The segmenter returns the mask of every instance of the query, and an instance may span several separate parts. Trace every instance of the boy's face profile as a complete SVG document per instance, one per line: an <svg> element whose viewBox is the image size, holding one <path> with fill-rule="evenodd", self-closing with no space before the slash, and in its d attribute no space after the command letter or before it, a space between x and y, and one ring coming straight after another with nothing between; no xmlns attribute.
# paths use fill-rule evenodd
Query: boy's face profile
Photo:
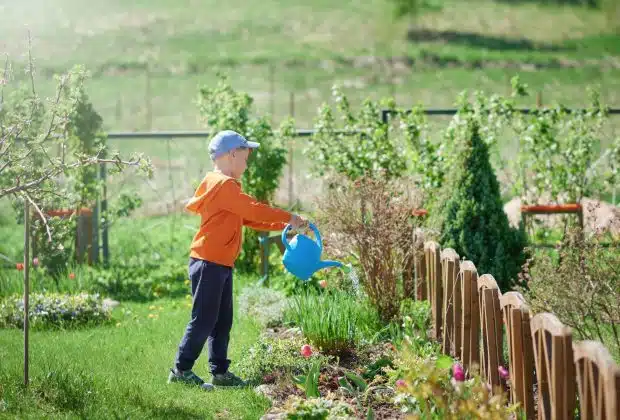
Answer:
<svg viewBox="0 0 620 420"><path fill-rule="evenodd" d="M240 148L234 150L229 153L230 165L231 172L233 177L240 178L243 174L247 168L247 161L251 151L251 149L244 148Z"/></svg>

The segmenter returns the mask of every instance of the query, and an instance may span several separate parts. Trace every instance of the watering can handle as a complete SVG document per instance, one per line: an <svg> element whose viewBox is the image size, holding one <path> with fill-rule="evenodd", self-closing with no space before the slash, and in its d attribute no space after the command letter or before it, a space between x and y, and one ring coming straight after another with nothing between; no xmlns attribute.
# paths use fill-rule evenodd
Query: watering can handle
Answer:
<svg viewBox="0 0 620 420"><path fill-rule="evenodd" d="M283 244L287 250L290 250L291 249L289 244L287 240L287 234L290 229L291 229L291 225L289 224L288 223L282 232L281 237L281 239Z"/></svg>
<svg viewBox="0 0 620 420"><path fill-rule="evenodd" d="M320 233L318 229L314 224L310 223L309 222L309 227L314 231L319 248L322 252L323 248L322 239ZM291 225L287 224L283 231L282 230L281 239L283 244L287 250L291 249L289 244L287 240L287 234L290 229L291 229Z"/></svg>
<svg viewBox="0 0 620 420"><path fill-rule="evenodd" d="M322 253L323 248L322 239L320 233L318 229L314 224L310 223L309 222L309 227L312 229L315 234L316 240L321 251Z"/></svg>

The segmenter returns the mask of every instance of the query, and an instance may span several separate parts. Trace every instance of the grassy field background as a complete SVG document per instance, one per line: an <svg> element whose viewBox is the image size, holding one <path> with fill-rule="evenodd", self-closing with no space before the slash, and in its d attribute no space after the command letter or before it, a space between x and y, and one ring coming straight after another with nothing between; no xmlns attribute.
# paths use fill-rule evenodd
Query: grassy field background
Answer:
<svg viewBox="0 0 620 420"><path fill-rule="evenodd" d="M215 85L218 70L226 74L236 89L248 92L255 100L255 115L270 115L275 126L292 112L299 128L311 128L319 106L329 99L333 84L341 85L355 107L368 97L376 99L392 95L399 106L452 107L458 94L465 89L508 94L511 77L518 73L533 93L541 93L543 106L557 102L576 107L587 105L586 86L599 87L606 105L620 106L620 36L611 31L601 10L577 6L489 0L441 0L442 10L425 13L415 20L396 20L387 0L302 1L298 0L277 1L235 0L222 3L211 0L100 1L88 4L75 0L27 0L0 6L0 47L14 63L14 77L22 79L28 40L27 30L31 31L40 93L49 95L53 90L52 75L80 63L93 73L87 87L108 131L183 130L206 129L195 102L200 85ZM174 139L169 142L152 140L110 140L110 146L123 152L142 151L154 158L157 177L148 183L128 177L111 185L111 196L122 189L138 190L144 197L146 214L160 214L182 205L181 200L193 192L191 184L209 168L205 139ZM309 205L315 192L321 188L320 181L308 178L308 167L302 160L303 139L294 140L294 197ZM515 138L507 138L500 147L504 156L514 154ZM280 204L288 203L288 182L284 179L277 197ZM620 117L610 121L609 138L620 133ZM448 118L433 120L439 136ZM535 106L535 96L521 100L523 106Z"/></svg>

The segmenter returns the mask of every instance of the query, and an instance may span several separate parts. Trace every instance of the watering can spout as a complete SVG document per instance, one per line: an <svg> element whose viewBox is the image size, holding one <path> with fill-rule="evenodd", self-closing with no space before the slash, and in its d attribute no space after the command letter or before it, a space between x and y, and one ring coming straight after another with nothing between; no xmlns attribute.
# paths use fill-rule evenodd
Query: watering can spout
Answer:
<svg viewBox="0 0 620 420"><path fill-rule="evenodd" d="M330 267L342 267L343 265L341 262L329 260L325 260L323 261L319 261L318 266L319 269L322 269Z"/></svg>

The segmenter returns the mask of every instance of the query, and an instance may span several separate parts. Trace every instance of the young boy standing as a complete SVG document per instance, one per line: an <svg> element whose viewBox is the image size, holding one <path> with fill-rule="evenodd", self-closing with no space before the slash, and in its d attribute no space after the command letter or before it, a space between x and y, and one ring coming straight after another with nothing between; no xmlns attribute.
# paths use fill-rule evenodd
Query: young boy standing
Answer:
<svg viewBox="0 0 620 420"><path fill-rule="evenodd" d="M201 224L193 239L190 249L189 272L193 300L190 320L178 348L174 367L169 374L168 382L181 382L196 385L206 390L211 390L216 386L242 386L246 383L228 370L230 362L227 356L229 337L233 321L233 293L232 274L234 263L240 251L242 239L242 226L265 231L283 230L288 222L294 229L306 225L307 221L301 217L261 203L242 192L239 180L247 167L247 160L252 149L259 147L259 143L250 142L236 132L227 130L219 133L211 140L209 150L215 168L206 175L186 206L187 211L201 215ZM208 346L210 371L213 377L212 383L207 383L195 374L192 369L206 342Z"/></svg>

